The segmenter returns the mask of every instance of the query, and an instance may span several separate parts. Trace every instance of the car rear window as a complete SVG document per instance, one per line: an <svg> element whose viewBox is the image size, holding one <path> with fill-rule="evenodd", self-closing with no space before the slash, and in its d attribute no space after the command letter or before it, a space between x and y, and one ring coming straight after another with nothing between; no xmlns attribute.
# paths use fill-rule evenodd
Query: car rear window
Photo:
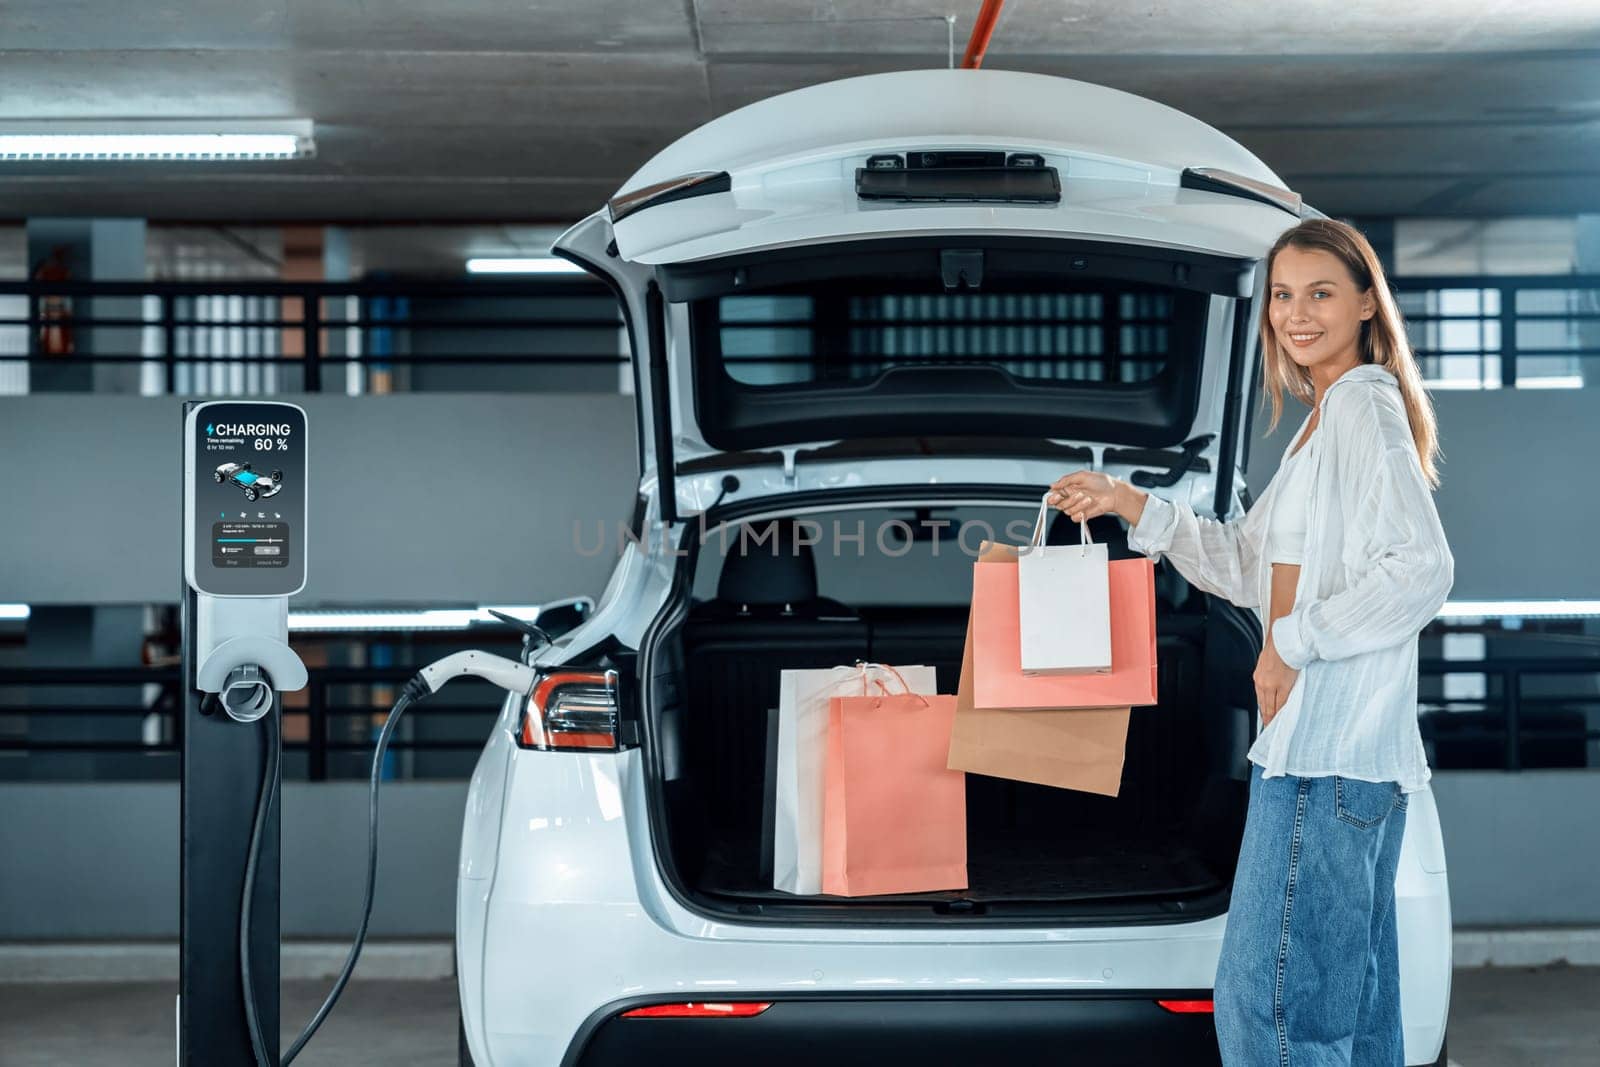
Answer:
<svg viewBox="0 0 1600 1067"><path fill-rule="evenodd" d="M1159 377L1174 355L1173 336L1196 324L1205 302L1200 294L1128 284L1022 288L1003 292L933 292L901 286L863 292L870 284L856 279L849 284L821 286L783 293L723 296L707 302L697 343L713 349L724 373L740 385L790 387L869 380L894 367L976 364L998 367L1014 378L1037 383L1141 383Z"/></svg>
<svg viewBox="0 0 1600 1067"><path fill-rule="evenodd" d="M889 239L787 249L662 267L664 297L687 308L695 420L706 443L727 452L793 443L934 436L1082 440L1161 449L1181 443L1194 423L1208 355L1207 324L1214 305L1249 294L1250 264L1213 255L1101 243L995 237Z"/></svg>

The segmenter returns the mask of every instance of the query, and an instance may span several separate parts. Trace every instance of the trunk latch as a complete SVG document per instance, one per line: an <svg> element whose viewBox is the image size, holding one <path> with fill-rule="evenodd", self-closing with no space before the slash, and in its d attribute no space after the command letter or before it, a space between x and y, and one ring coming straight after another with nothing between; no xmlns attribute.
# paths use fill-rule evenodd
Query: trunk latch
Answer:
<svg viewBox="0 0 1600 1067"><path fill-rule="evenodd" d="M941 274L945 290L955 290L964 287L972 289L980 288L983 280L984 252L980 249L943 249L940 254Z"/></svg>
<svg viewBox="0 0 1600 1067"><path fill-rule="evenodd" d="M967 898L941 902L932 906L935 914L971 916L982 915L986 913L986 905Z"/></svg>

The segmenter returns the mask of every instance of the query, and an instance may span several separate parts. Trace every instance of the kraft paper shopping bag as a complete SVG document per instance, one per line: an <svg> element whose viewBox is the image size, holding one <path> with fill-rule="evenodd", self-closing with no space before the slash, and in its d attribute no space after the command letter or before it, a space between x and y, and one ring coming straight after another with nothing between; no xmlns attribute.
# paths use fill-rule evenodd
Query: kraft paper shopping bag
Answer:
<svg viewBox="0 0 1600 1067"><path fill-rule="evenodd" d="M1109 579L1107 545L1093 543L1086 523L1080 523L1080 544L1048 546L1044 545L1048 495L1041 503L1030 544L1018 553L1020 668L1027 674L1107 673L1112 667Z"/></svg>
<svg viewBox="0 0 1600 1067"><path fill-rule="evenodd" d="M835 697L829 701L823 844L823 892L836 895L855 896L959 890L967 887L965 775L945 766L956 697L884 691L876 695Z"/></svg>
<svg viewBox="0 0 1600 1067"><path fill-rule="evenodd" d="M1130 711L1127 707L1096 709L975 709L973 702L973 632L969 621L947 763L949 769L1112 796L1119 794L1124 763Z"/></svg>
<svg viewBox="0 0 1600 1067"><path fill-rule="evenodd" d="M825 669L781 670L773 833L773 888L797 894L815 895L822 892L822 850L824 790L824 762L828 728L828 700L833 696L879 691L878 683L891 677L885 665L860 663ZM931 695L937 692L936 673L932 666L918 665L896 668L913 691Z"/></svg>

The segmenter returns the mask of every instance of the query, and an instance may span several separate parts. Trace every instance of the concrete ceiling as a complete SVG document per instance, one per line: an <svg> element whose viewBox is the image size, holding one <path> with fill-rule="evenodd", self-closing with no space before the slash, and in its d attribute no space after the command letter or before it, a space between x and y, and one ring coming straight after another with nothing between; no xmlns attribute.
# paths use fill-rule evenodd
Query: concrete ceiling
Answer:
<svg viewBox="0 0 1600 1067"><path fill-rule="evenodd" d="M592 211L650 154L699 123L770 94L859 73L946 65L946 12L955 13L958 56L979 6L977 0L448 0L0 0L0 125L7 118L184 117L308 117L315 120L318 158L301 162L179 165L0 163L0 217L100 214L167 220L389 222L561 222ZM1321 209L1341 215L1571 214L1600 211L1600 5L1591 0L1299 0L1011 1L1003 12L985 66L1072 76L1155 98L1215 124L1248 146Z"/></svg>

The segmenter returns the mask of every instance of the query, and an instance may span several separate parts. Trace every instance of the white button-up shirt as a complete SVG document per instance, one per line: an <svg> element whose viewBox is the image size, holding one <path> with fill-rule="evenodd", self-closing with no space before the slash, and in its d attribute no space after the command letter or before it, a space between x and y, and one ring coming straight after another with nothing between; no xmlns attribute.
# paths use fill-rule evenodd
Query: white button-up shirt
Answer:
<svg viewBox="0 0 1600 1067"><path fill-rule="evenodd" d="M1438 613L1453 586L1453 560L1424 476L1398 383L1392 374L1376 364L1362 364L1346 372L1323 392L1320 423L1296 461L1310 464L1311 491L1305 549L1292 612L1272 624L1271 637L1281 659L1299 673L1284 704L1247 754L1265 775L1340 776L1376 782L1395 781L1408 793L1423 788L1430 776L1417 722L1418 634ZM1279 481L1277 476L1245 515L1226 523L1196 515L1187 505L1150 495L1138 523L1128 533L1129 548L1148 556L1164 555L1193 586L1255 611L1265 626L1270 608L1271 565L1263 548ZM1311 420L1309 413L1283 453L1285 462Z"/></svg>

